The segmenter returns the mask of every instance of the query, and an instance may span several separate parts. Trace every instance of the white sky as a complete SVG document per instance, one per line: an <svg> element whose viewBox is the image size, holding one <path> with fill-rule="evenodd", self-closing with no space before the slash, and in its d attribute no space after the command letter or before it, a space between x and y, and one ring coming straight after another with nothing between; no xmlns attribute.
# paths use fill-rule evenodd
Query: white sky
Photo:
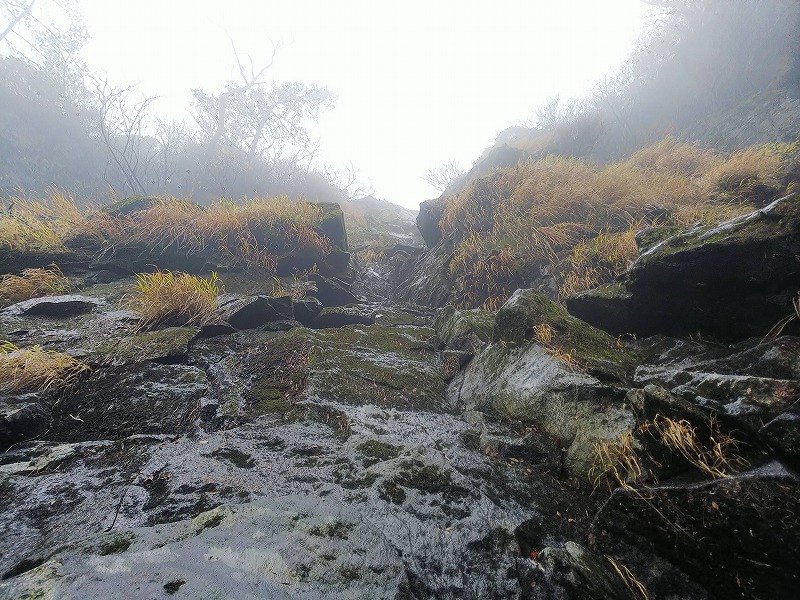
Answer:
<svg viewBox="0 0 800 600"><path fill-rule="evenodd" d="M214 92L237 76L231 38L241 57L250 56L257 67L268 61L274 43L281 44L272 73L274 79L326 85L337 97L335 109L324 113L312 131L321 144L320 161L339 169L351 163L377 196L410 207L439 194L420 178L426 171L454 159L467 168L502 130L531 116L538 107L555 95L565 98L587 94L598 79L613 72L627 56L645 26L648 7L637 0L307 0L288 1L264 0L78 0L90 37L84 54L91 70L105 72L113 83L138 83L144 93L161 97L154 109L171 118L189 120L190 89L197 86Z"/></svg>

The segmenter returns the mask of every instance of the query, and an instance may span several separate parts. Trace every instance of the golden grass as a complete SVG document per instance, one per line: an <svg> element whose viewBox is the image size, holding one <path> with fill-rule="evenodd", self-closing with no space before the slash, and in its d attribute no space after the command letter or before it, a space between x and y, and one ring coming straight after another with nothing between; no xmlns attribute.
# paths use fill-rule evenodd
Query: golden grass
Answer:
<svg viewBox="0 0 800 600"><path fill-rule="evenodd" d="M609 562L614 570L621 579L633 598L644 600L649 600L649 595L645 587L625 565L607 554L606 558Z"/></svg>
<svg viewBox="0 0 800 600"><path fill-rule="evenodd" d="M214 272L208 280L184 273L174 273L170 271L157 271L153 273L141 273L136 275L137 288L134 297L128 301L129 306L140 315L140 329L154 329L170 326L202 325L218 321L218 296L222 289L222 285Z"/></svg>
<svg viewBox="0 0 800 600"><path fill-rule="evenodd" d="M174 199L163 199L144 210L136 213L128 219L127 235L122 242L146 245L153 253L171 250L193 255L207 252L232 261L234 265L271 274L275 273L278 257L295 252L309 252L315 254L320 260L332 251L332 244L329 239L313 230L322 220L322 209L307 202L293 202L284 196L268 199L253 199L237 205L229 201L219 201L206 209L188 200Z"/></svg>
<svg viewBox="0 0 800 600"><path fill-rule="evenodd" d="M687 420L675 420L659 414L653 421L653 426L660 436L661 440L666 447L678 453L701 471L715 478L727 478L735 471L735 463L741 459L736 455L737 443L732 436L722 433L715 419L711 417L709 438L706 443L699 440L695 430Z"/></svg>
<svg viewBox="0 0 800 600"><path fill-rule="evenodd" d="M455 303L463 307L496 305L521 282L543 271L557 276L561 298L608 281L625 270L638 253L634 236L642 227L663 225L716 224L753 209L750 197L779 186L786 153L774 146L759 146L724 155L668 138L641 150L626 160L600 166L575 158L552 156L523 162L472 182L460 193L448 198L440 223L443 234L456 240L456 247L449 267L460 291Z"/></svg>
<svg viewBox="0 0 800 600"><path fill-rule="evenodd" d="M11 393L29 390L35 390L44 391L71 386L76 382L82 374L91 370L85 363L69 355L53 351L42 350L38 345L27 349L22 349L7 341L0 341L0 390L6 393Z"/></svg>
<svg viewBox="0 0 800 600"><path fill-rule="evenodd" d="M43 296L63 294L73 290L75 286L68 277L64 276L59 267L54 264L44 268L32 268L23 270L20 275L7 274L0 277L0 308L17 302Z"/></svg>
<svg viewBox="0 0 800 600"><path fill-rule="evenodd" d="M636 452L634 439L632 433L626 432L616 439L603 441L595 444L593 464L589 473L595 488L599 487L604 481L610 486L620 486L627 489L640 480L643 470Z"/></svg>
<svg viewBox="0 0 800 600"><path fill-rule="evenodd" d="M332 242L316 230L323 218L322 208L307 202L290 200L284 196L266 199L250 199L238 204L228 201L220 201L206 208L184 199L166 198L160 199L144 210L116 218L92 207L80 210L74 199L52 187L41 201L20 196L4 199L0 217L0 247L18 251L66 252L70 246L90 244L107 250L127 246L144 246L157 261L157 255L169 251L193 255L204 253L231 262L233 266L274 274L280 257L298 253L320 261L333 250Z"/></svg>
<svg viewBox="0 0 800 600"><path fill-rule="evenodd" d="M113 222L91 207L80 209L74 198L55 187L49 187L43 199L30 199L23 196L15 196L3 200L4 211L0 211L0 247L20 251L34 251L60 253L67 251L67 244L79 236L100 241L107 238L113 228Z"/></svg>

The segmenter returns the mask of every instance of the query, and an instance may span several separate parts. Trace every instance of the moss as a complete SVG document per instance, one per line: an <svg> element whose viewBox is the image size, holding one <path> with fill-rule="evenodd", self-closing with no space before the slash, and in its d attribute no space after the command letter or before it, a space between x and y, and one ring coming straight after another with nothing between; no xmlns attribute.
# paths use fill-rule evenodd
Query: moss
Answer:
<svg viewBox="0 0 800 600"><path fill-rule="evenodd" d="M220 506L216 508L202 513L192 520L188 531L193 535L198 535L204 531L218 526L229 516L233 514L232 510L226 506Z"/></svg>
<svg viewBox="0 0 800 600"><path fill-rule="evenodd" d="M568 353L576 365L603 380L627 381L639 362L637 356L617 339L585 322L570 315L564 306L553 302L533 290L519 290L497 314L494 335L495 341L508 342L514 344L529 343L536 340L535 327L543 324L552 327L552 340L541 344L560 353ZM498 368L504 361L505 356L501 352L497 357Z"/></svg>
<svg viewBox="0 0 800 600"><path fill-rule="evenodd" d="M369 466L376 463L393 459L398 457L400 453L400 447L396 446L377 440L369 440L359 445L357 449L367 458L364 462L365 466Z"/></svg>
<svg viewBox="0 0 800 600"><path fill-rule="evenodd" d="M382 309L375 317L376 324L384 326L397 326L408 325L424 327L429 325L430 319L425 315L415 311L411 311L399 308L392 308L388 309Z"/></svg>
<svg viewBox="0 0 800 600"><path fill-rule="evenodd" d="M279 414L286 415L292 409L292 405L283 397L271 397L267 395L276 393L274 389L267 389L262 397L255 406L255 412L258 414ZM255 396L259 395L259 390L254 388L250 392Z"/></svg>
<svg viewBox="0 0 800 600"><path fill-rule="evenodd" d="M344 566L339 569L339 574L343 581L348 582L359 580L362 578L361 570L355 566Z"/></svg>
<svg viewBox="0 0 800 600"><path fill-rule="evenodd" d="M443 471L434 465L424 465L418 461L405 462L402 469L398 475L387 481L381 486L380 497L396 504L401 504L406 498L405 491L401 488L415 489L423 493L440 495L445 504L461 501L469 495L469 491L462 486L455 484L450 473Z"/></svg>
<svg viewBox="0 0 800 600"><path fill-rule="evenodd" d="M458 310L451 306L446 306L438 312L434 323L438 336L447 346L474 352L478 347L491 341L495 320L495 313L479 309L465 310Z"/></svg>
<svg viewBox="0 0 800 600"><path fill-rule="evenodd" d="M395 481L387 480L382 483L379 489L379 497L385 501L390 502L397 505L401 505L406 499L406 493Z"/></svg>
<svg viewBox="0 0 800 600"><path fill-rule="evenodd" d="M307 369L307 362L311 347L310 342L299 334L292 331L278 337L242 358L239 367L242 377L254 373L258 373L243 394L246 403L256 414L273 413L287 414L291 408L290 399L298 397L306 387Z"/></svg>
<svg viewBox="0 0 800 600"><path fill-rule="evenodd" d="M102 556L121 553L126 551L136 539L134 532L115 532L100 539L96 545L97 553Z"/></svg>
<svg viewBox="0 0 800 600"><path fill-rule="evenodd" d="M113 339L98 346L93 353L97 358L98 362L117 365L156 360L168 361L177 359L185 355L190 342L198 332L198 328L182 327L172 327L120 338Z"/></svg>
<svg viewBox="0 0 800 600"><path fill-rule="evenodd" d="M163 588L168 595L174 594L187 582L182 579L177 579L167 583L163 585Z"/></svg>
<svg viewBox="0 0 800 600"><path fill-rule="evenodd" d="M354 527L354 525L337 520L330 521L327 521L312 527L307 531L311 535L319 537L347 540L350 532Z"/></svg>
<svg viewBox="0 0 800 600"><path fill-rule="evenodd" d="M431 409L439 407L444 394L444 376L442 368L437 368L438 358L432 347L432 329L408 327L355 326L332 330L313 332L314 347L309 359L309 385L312 392L324 398L354 404L372 404L380 406L425 409Z"/></svg>

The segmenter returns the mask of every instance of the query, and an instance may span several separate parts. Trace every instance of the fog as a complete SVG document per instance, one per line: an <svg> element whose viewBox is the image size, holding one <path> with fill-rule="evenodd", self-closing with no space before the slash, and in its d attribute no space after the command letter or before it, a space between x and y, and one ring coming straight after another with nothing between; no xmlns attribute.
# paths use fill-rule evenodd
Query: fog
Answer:
<svg viewBox="0 0 800 600"><path fill-rule="evenodd" d="M337 170L343 180L356 174L357 186L389 200L412 207L438 193L421 178L430 169L454 160L466 169L501 130L528 119L548 98L580 96L589 92L597 80L619 68L647 24L648 7L639 0L550 2L425 2L381 3L352 1L287 3L246 1L230 3L179 0L127 2L112 0L84 0L67 4L53 0L37 0L28 19L4 41L3 53L17 52L36 58L32 32L41 28L66 29L68 20L82 19L88 38L80 53L91 73L115 85L134 86L141 97L158 97L149 108L152 117L182 122L195 129L191 108L193 88L219 94L227 82L241 80L237 61L256 70L275 60L263 79L325 86L336 96L333 107L320 113L316 122L308 122L308 130L315 147L314 167ZM28 2L5 2L7 12Z"/></svg>

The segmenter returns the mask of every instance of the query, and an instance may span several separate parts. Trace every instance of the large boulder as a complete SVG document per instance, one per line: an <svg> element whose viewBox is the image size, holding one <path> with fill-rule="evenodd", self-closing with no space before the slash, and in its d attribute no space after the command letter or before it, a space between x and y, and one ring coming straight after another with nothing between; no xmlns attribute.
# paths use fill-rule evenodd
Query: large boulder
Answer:
<svg viewBox="0 0 800 600"><path fill-rule="evenodd" d="M0 402L0 451L4 451L14 444L35 438L48 428L48 414L42 403L28 401L24 398L9 399L5 398L11 402Z"/></svg>
<svg viewBox="0 0 800 600"><path fill-rule="evenodd" d="M420 210L416 220L418 229L428 248L432 248L438 244L442 239L442 233L439 224L444 210L445 202L443 197L441 198L425 201L420 204Z"/></svg>
<svg viewBox="0 0 800 600"><path fill-rule="evenodd" d="M337 249L343 252L347 252L348 248L348 241L343 212L338 203L315 203L314 205L322 210L322 218L318 226L319 230L326 235Z"/></svg>
<svg viewBox="0 0 800 600"><path fill-rule="evenodd" d="M495 322L493 343L480 352L451 384L448 391L450 403L472 410L493 410L503 416L535 424L562 443L565 449L565 467L575 475L587 476L591 468L596 443L614 439L635 428L635 419L630 407L626 406L624 386L636 361L634 355L611 337L568 315L563 309L532 290L520 290L498 311Z"/></svg>
<svg viewBox="0 0 800 600"><path fill-rule="evenodd" d="M263 295L242 298L232 297L220 299L220 311L222 319L233 327L239 330L256 328L269 322L283 320L294 320L294 315L292 297L286 296L277 298Z"/></svg>
<svg viewBox="0 0 800 600"><path fill-rule="evenodd" d="M326 307L335 307L358 303L358 298L351 292L346 283L335 278L327 278L318 273L311 273L308 277L309 281L315 282L316 290L309 291L309 295L317 298L322 305Z"/></svg>
<svg viewBox="0 0 800 600"><path fill-rule="evenodd" d="M49 296L40 297L19 302L9 306L2 311L3 316L37 316L63 318L88 313L105 302L96 298L74 294L69 295Z"/></svg>
<svg viewBox="0 0 800 600"><path fill-rule="evenodd" d="M700 332L728 340L765 335L779 322L793 314L792 301L800 287L800 197L796 193L775 201L763 208L715 227L699 227L656 244L644 252L631 267L624 279L577 295L566 302L571 313L602 329L617 334L631 333L640 336L657 334L684 335ZM797 327L797 320L789 326Z"/></svg>

